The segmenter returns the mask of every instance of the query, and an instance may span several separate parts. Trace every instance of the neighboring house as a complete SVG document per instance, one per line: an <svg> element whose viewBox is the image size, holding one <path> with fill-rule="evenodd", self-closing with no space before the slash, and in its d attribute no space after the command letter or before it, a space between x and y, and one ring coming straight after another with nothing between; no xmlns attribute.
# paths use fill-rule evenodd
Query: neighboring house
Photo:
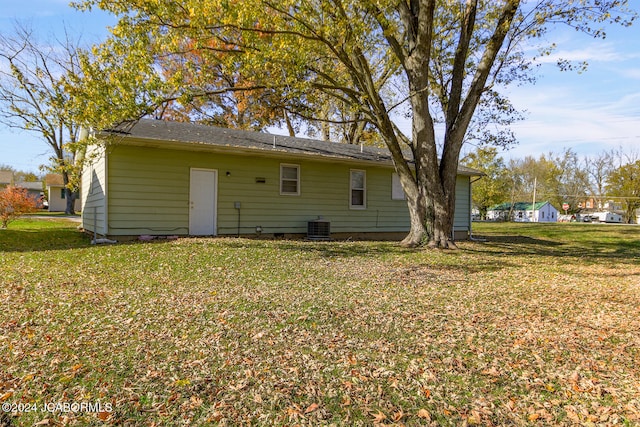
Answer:
<svg viewBox="0 0 640 427"><path fill-rule="evenodd" d="M36 205L39 209L43 207L44 194L43 189L43 184L41 181L27 182L16 182L12 171L0 171L0 189L6 188L7 186L12 185L18 188L22 188L27 190L27 194L34 200L36 201Z"/></svg>
<svg viewBox="0 0 640 427"><path fill-rule="evenodd" d="M281 136L192 124L144 119L129 128L121 128L96 135L101 139L109 138L104 145L91 147L82 178L82 223L85 230L108 237L148 235L303 236L313 229L313 233L331 233L331 237L401 239L409 231L409 216L405 198L388 151L384 149ZM461 167L457 179L454 235L459 239L468 237L471 225L470 177L483 175L478 171Z"/></svg>
<svg viewBox="0 0 640 427"><path fill-rule="evenodd" d="M0 170L0 189L5 188L10 185L12 185L14 180L12 171Z"/></svg>
<svg viewBox="0 0 640 427"><path fill-rule="evenodd" d="M33 182L16 182L14 185L19 188L23 188L27 190L27 194L33 198L41 203L43 199L44 195L43 188L43 183L40 181Z"/></svg>
<svg viewBox="0 0 640 427"><path fill-rule="evenodd" d="M595 210L599 210L618 211L623 210L623 206L620 202L616 202L612 200L607 200L603 202L596 203L596 200L593 198L589 198L578 203L578 209Z"/></svg>
<svg viewBox="0 0 640 427"><path fill-rule="evenodd" d="M491 220L511 220L517 222L558 222L558 210L545 200L544 202L537 202L533 208L532 203L521 202L513 203L504 203L490 208L487 213L487 218Z"/></svg>
<svg viewBox="0 0 640 427"><path fill-rule="evenodd" d="M46 174L45 181L48 197L48 201L49 205L48 210L51 212L65 212L67 204L63 176L60 174ZM74 203L74 211L78 212L81 208L81 202L79 197L77 197Z"/></svg>
<svg viewBox="0 0 640 427"><path fill-rule="evenodd" d="M594 198L588 198L588 199L578 202L578 208L581 209L594 209L599 208L599 207Z"/></svg>
<svg viewBox="0 0 640 427"><path fill-rule="evenodd" d="M609 200L604 203L603 208L609 211L623 211L623 204L620 202L616 202L613 200Z"/></svg>

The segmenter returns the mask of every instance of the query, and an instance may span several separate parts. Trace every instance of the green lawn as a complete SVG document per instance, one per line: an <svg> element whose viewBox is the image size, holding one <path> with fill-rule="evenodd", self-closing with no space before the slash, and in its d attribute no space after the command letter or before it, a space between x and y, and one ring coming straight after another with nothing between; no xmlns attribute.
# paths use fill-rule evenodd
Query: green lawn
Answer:
<svg viewBox="0 0 640 427"><path fill-rule="evenodd" d="M47 419L51 425L368 425L639 425L640 415L640 226L577 224L474 224L474 234L487 242L461 242L459 251L405 250L392 243L275 241L236 239L188 239L96 246L76 231L77 224L60 219L24 219L0 232L0 400L10 405L76 403L110 405L111 411L69 411L5 413L0 425L29 426Z"/></svg>

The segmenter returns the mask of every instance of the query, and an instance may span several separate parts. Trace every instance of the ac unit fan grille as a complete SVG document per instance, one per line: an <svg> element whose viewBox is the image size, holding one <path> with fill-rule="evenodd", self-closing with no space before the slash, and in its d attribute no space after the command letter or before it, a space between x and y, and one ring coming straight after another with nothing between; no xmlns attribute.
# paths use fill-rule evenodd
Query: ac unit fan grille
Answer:
<svg viewBox="0 0 640 427"><path fill-rule="evenodd" d="M330 222L328 221L314 220L316 221L308 221L308 229L307 238L314 240L326 240L330 239Z"/></svg>

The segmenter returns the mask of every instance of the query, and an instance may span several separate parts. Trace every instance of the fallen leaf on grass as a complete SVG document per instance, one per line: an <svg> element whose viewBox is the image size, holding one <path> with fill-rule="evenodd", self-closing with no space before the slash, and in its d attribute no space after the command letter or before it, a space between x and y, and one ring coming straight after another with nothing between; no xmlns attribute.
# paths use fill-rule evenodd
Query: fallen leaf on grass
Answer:
<svg viewBox="0 0 640 427"><path fill-rule="evenodd" d="M482 374L494 377L498 377L501 375L499 371L496 367L493 366L488 369L482 371Z"/></svg>
<svg viewBox="0 0 640 427"><path fill-rule="evenodd" d="M418 417L429 421L431 420L431 415L429 411L425 409L420 409L417 414Z"/></svg>
<svg viewBox="0 0 640 427"><path fill-rule="evenodd" d="M379 411L375 414L373 414L374 419L374 423L381 423L387 418L385 414L380 411Z"/></svg>
<svg viewBox="0 0 640 427"><path fill-rule="evenodd" d="M223 418L222 413L218 411L214 411L210 417L208 417L208 421L211 422L218 422Z"/></svg>
<svg viewBox="0 0 640 427"><path fill-rule="evenodd" d="M478 425L482 422L481 421L480 417L475 415L470 415L472 416L468 416L466 420L468 425Z"/></svg>
<svg viewBox="0 0 640 427"><path fill-rule="evenodd" d="M306 408L304 412L306 414L310 413L318 409L319 407L320 406L316 403L313 403Z"/></svg>
<svg viewBox="0 0 640 427"><path fill-rule="evenodd" d="M581 421L579 415L575 412L571 410L567 409L566 408L566 412L567 418L568 418L573 422L578 424L582 422Z"/></svg>
<svg viewBox="0 0 640 427"><path fill-rule="evenodd" d="M393 416L393 421L395 422L399 422L405 415L403 411L401 410L399 411L394 413Z"/></svg>

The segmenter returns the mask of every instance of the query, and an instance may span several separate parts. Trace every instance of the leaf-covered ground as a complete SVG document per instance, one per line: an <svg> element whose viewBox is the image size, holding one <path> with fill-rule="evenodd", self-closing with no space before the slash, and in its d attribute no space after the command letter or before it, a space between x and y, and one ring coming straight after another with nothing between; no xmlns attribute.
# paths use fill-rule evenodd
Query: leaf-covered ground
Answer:
<svg viewBox="0 0 640 427"><path fill-rule="evenodd" d="M19 403L109 402L112 411L48 411L0 413L0 425L273 425L638 425L640 415L640 227L569 224L479 224L476 229L487 242L462 242L459 251L405 250L392 243L273 241L238 239L191 239L93 246L67 222L25 220L0 233L0 400L16 408Z"/></svg>

